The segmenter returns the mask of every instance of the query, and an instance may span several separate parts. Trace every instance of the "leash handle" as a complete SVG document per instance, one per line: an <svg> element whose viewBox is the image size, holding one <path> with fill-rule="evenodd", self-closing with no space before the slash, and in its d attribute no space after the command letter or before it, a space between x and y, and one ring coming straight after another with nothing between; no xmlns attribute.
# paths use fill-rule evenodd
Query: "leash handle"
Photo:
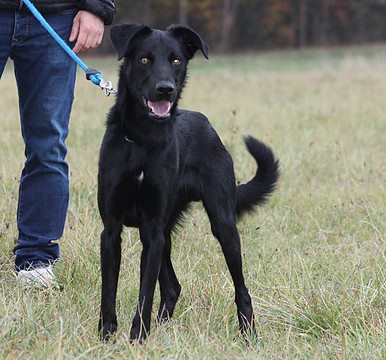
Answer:
<svg viewBox="0 0 386 360"><path fill-rule="evenodd" d="M81 67L86 74L86 78L92 81L92 83L101 87L105 92L106 96L116 93L116 90L112 88L110 81L104 82L101 73L97 70L90 68L79 58L59 35L55 31L44 18L41 14L36 8L30 0L22 0L34 16L40 23L57 42L68 55Z"/></svg>

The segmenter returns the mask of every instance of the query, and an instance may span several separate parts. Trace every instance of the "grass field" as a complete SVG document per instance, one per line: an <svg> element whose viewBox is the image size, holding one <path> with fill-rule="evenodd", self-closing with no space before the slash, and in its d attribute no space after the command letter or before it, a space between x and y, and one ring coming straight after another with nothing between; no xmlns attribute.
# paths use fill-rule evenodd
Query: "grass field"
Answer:
<svg viewBox="0 0 386 360"><path fill-rule="evenodd" d="M17 232L15 218L19 175L23 161L23 147L19 129L16 91L12 69L8 67L2 78L0 103L2 111L0 142L0 359L7 359L335 359L385 359L386 264L385 260L386 88L386 46L321 50L271 52L224 57L214 56L208 63L199 57L191 63L190 79L181 106L206 113L233 157L238 181L246 181L254 174L255 164L242 143L242 134L250 133L270 145L280 160L282 174L278 189L266 206L239 222L246 280L253 300L260 342L248 348L237 332L237 318L233 302L233 287L219 245L212 235L201 205L195 205L173 244L173 261L183 289L173 320L168 324L157 328L154 321L151 334L144 346L131 346L127 337L135 310L139 283L139 262L141 246L136 229L124 232L122 269L118 292L118 331L115 342L104 344L99 342L97 331L100 295L99 252L99 236L101 226L96 203L97 159L107 111L114 99L105 97L79 75L68 143L71 174L71 198L65 234L61 241L62 257L55 270L64 291L36 291L23 289L14 279L12 250ZM102 60L91 58L88 62L116 82L116 61L112 58Z"/></svg>

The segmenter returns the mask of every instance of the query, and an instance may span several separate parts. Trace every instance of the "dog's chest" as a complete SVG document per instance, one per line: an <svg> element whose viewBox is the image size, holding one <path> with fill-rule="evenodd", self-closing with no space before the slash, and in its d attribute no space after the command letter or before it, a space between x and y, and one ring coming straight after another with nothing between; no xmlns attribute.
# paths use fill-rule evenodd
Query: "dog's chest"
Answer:
<svg viewBox="0 0 386 360"><path fill-rule="evenodd" d="M143 182L145 175L145 169L147 165L148 161L148 154L136 145L134 142L130 141L130 143L128 144L124 160L124 163L122 163L122 169L124 174L123 176L128 180L125 182L131 183L135 183L140 184Z"/></svg>
<svg viewBox="0 0 386 360"><path fill-rule="evenodd" d="M137 182L138 180L138 182L140 186L144 178L144 171L140 171L142 172L136 177Z"/></svg>

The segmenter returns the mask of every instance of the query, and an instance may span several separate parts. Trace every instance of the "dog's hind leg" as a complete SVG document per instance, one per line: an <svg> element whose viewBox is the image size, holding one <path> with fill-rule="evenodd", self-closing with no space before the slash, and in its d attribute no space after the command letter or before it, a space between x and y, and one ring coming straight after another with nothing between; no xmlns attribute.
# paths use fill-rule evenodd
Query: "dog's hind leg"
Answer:
<svg viewBox="0 0 386 360"><path fill-rule="evenodd" d="M102 340L107 341L111 335L117 330L116 303L116 296L120 265L121 257L121 239L122 223L112 221L105 224L105 227L101 234L101 247L100 245L101 257L102 285L102 293L100 319L98 328L101 334Z"/></svg>
<svg viewBox="0 0 386 360"><path fill-rule="evenodd" d="M181 291L181 286L179 283L172 264L171 259L171 231L170 227L166 227L165 232L164 230L165 245L161 268L160 270L159 279L161 298L160 305L157 318L158 323L162 323L167 321L173 314L175 306Z"/></svg>
<svg viewBox="0 0 386 360"><path fill-rule="evenodd" d="M248 290L245 284L242 268L242 262L240 240L236 225L236 216L231 201L222 197L214 197L212 193L210 197L204 200L204 205L209 217L213 234L219 241L235 287L235 300L237 307L237 311L239 323L239 327L242 333L255 333L253 312L251 300Z"/></svg>
<svg viewBox="0 0 386 360"><path fill-rule="evenodd" d="M162 224L151 221L141 225L140 229L140 236L143 246L141 258L141 280L138 305L137 310L132 325L130 335L130 341L133 342L137 341L142 342L147 336L150 329L151 313L155 288L161 266L165 243Z"/></svg>
<svg viewBox="0 0 386 360"><path fill-rule="evenodd" d="M186 199L180 198L177 203L167 224L164 230L165 246L159 277L159 281L161 297L160 305L157 317L158 323L166 322L173 314L175 306L181 292L181 287L174 270L171 259L171 235L180 218L182 213L187 210L189 203Z"/></svg>

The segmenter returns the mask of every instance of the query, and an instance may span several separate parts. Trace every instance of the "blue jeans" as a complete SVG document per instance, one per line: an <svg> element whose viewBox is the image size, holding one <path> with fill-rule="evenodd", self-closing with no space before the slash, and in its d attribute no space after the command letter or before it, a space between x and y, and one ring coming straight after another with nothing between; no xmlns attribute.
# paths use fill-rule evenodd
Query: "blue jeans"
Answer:
<svg viewBox="0 0 386 360"><path fill-rule="evenodd" d="M0 11L0 78L8 58L13 59L19 98L19 108L22 134L25 145L25 162L20 181L17 217L18 229L18 241L14 249L16 270L20 270L33 266L39 266L55 262L59 257L59 246L55 241L62 236L68 207L69 191L68 166L65 160L67 150L65 144L73 99L76 70L76 63L68 56L30 13L15 11ZM65 12L45 15L46 20L64 40L68 40L75 12L67 11Z"/></svg>

